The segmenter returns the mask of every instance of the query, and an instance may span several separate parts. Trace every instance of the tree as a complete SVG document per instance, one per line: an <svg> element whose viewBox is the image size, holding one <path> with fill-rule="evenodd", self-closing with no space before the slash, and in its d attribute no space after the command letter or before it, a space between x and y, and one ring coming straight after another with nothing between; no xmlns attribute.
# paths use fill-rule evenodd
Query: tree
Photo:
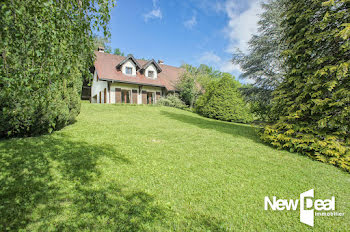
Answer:
<svg viewBox="0 0 350 232"><path fill-rule="evenodd" d="M202 64L197 68L188 64L184 64L181 66L185 71L176 84L176 88L180 93L179 95L182 101L184 101L189 107L193 108L198 98L203 92L212 79L218 78L222 76L222 73L206 65Z"/></svg>
<svg viewBox="0 0 350 232"><path fill-rule="evenodd" d="M254 111L261 119L269 121L274 120L274 112L271 112L272 107L271 103L272 97L272 92L282 81L286 71L281 54L285 47L283 39L283 27L282 23L285 6L285 0L271 0L261 4L264 11L260 16L258 23L258 33L253 36L248 43L249 47L249 52L245 54L238 50L234 55L233 60L234 63L239 64L243 72L240 78L252 80L254 81L253 87L240 89L246 98L254 106Z"/></svg>
<svg viewBox="0 0 350 232"><path fill-rule="evenodd" d="M189 65L184 65L185 71L180 77L176 84L176 88L179 92L179 94L180 98L184 101L186 105L190 106L190 108L193 108L194 104L196 101L201 92L201 88L197 81L198 77L198 75L196 71L196 68Z"/></svg>
<svg viewBox="0 0 350 232"><path fill-rule="evenodd" d="M286 16L283 23L285 27L284 36L286 43L286 49L283 53L287 70L285 77L273 94L274 112L278 112L279 119L275 124L265 127L261 136L263 140L277 147L299 152L307 155L317 160L329 163L350 171L350 79L349 71L350 61L350 45L349 41L350 31L350 2L346 0L323 1L319 0L308 0L300 1L288 0L286 4Z"/></svg>
<svg viewBox="0 0 350 232"><path fill-rule="evenodd" d="M74 121L80 110L80 94L82 87L83 77L90 77L89 68L93 65L94 55L93 51L94 43L91 29L104 30L105 36L109 35L107 27L110 16L110 11L114 5L114 1L103 0L61 1L28 0L16 1L5 0L0 3L0 50L1 54L0 65L0 137L13 136L31 136L59 129Z"/></svg>
<svg viewBox="0 0 350 232"><path fill-rule="evenodd" d="M121 52L119 48L115 48L113 54L115 55L124 56L124 52Z"/></svg>
<svg viewBox="0 0 350 232"><path fill-rule="evenodd" d="M244 101L238 89L240 87L240 83L234 80L234 77L227 73L224 73L220 79L216 80L212 80L210 84L208 85L204 94L200 96L196 104L196 111L200 114L206 117L225 121L240 122L244 123L249 122L253 120L252 116L250 113L249 107Z"/></svg>
<svg viewBox="0 0 350 232"><path fill-rule="evenodd" d="M250 104L250 107L251 111L256 117L265 122L273 122L277 120L278 118L272 111L272 104L271 102L272 98L273 90L269 89L261 88L249 84L249 85L244 86L239 89L246 102Z"/></svg>
<svg viewBox="0 0 350 232"><path fill-rule="evenodd" d="M110 45L110 39L109 41L108 37L102 37L95 35L93 36L94 44L94 50L96 50L100 47L103 47L104 48L104 52L110 54L112 53L112 49Z"/></svg>

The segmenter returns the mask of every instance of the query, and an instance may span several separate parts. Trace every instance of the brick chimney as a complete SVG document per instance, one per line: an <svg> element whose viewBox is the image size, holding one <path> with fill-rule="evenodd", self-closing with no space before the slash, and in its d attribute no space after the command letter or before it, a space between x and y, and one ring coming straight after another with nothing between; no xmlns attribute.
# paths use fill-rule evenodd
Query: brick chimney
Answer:
<svg viewBox="0 0 350 232"><path fill-rule="evenodd" d="M158 64L164 64L164 61L162 60L158 60Z"/></svg>
<svg viewBox="0 0 350 232"><path fill-rule="evenodd" d="M98 52L100 52L104 53L104 47L98 47Z"/></svg>

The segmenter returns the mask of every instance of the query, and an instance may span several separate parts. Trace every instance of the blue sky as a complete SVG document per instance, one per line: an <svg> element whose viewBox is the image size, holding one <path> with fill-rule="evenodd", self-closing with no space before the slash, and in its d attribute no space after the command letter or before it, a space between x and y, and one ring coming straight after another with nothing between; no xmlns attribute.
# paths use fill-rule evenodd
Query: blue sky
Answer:
<svg viewBox="0 0 350 232"><path fill-rule="evenodd" d="M179 66L184 63L188 63L196 66L202 63L206 64L224 72L229 72L238 77L239 73L239 67L230 62L234 49L238 48L246 52L247 47L246 43L254 32L256 32L258 16L261 11L260 0L140 0L118 0L117 5L112 12L110 24L111 35L111 44L112 48L119 48L126 54L132 53L137 58L155 59L156 60L161 59L167 64L175 66Z"/></svg>

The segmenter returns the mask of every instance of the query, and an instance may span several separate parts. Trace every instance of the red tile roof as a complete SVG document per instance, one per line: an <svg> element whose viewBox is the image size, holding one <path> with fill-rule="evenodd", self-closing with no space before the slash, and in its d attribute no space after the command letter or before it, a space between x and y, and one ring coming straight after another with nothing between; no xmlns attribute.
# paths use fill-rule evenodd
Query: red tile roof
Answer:
<svg viewBox="0 0 350 232"><path fill-rule="evenodd" d="M158 64L162 70L158 75L157 79L152 79L145 77L145 75L138 72L136 76L124 75L121 71L116 69L116 67L119 63L125 59L125 57L95 51L96 58L95 63L95 68L97 72L99 79L116 81L118 82L131 83L135 84L155 86L164 87L169 91L175 90L175 84L179 77L183 73L184 69L172 66L162 64ZM148 61L144 60L136 60L143 67Z"/></svg>

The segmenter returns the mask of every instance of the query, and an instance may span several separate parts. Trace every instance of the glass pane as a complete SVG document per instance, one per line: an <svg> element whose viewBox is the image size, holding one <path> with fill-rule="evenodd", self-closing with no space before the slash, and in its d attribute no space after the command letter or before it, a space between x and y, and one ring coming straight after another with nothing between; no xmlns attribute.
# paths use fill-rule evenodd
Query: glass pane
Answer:
<svg viewBox="0 0 350 232"><path fill-rule="evenodd" d="M126 94L126 103L130 103L130 91L127 91Z"/></svg>

